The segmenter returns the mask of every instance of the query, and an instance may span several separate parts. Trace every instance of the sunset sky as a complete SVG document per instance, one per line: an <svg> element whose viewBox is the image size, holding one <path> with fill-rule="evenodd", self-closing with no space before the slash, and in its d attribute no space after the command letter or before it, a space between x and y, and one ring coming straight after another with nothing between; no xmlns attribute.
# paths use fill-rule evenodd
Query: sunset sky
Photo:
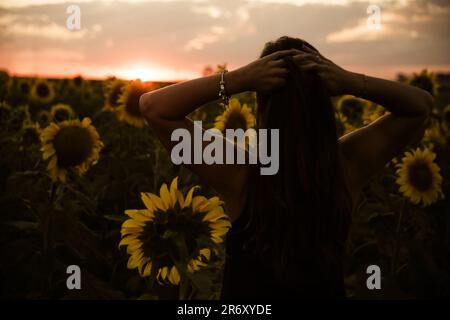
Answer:
<svg viewBox="0 0 450 320"><path fill-rule="evenodd" d="M228 63L228 69L233 70L256 59L266 42L283 35L302 38L311 43L326 56L345 68L391 79L399 72L407 73L427 68L434 71L450 72L449 38L450 22L450 0L386 0L382 1L342 0L130 0L113 1L99 0L74 1L52 0L0 0L0 67L19 75L66 76L80 75L96 78L114 75L130 79L140 78L144 80L182 80L200 76L204 66ZM81 9L81 30L70 31L66 26L68 4L78 4ZM378 4L381 10L381 29L370 29L367 25L367 8L371 4Z"/></svg>

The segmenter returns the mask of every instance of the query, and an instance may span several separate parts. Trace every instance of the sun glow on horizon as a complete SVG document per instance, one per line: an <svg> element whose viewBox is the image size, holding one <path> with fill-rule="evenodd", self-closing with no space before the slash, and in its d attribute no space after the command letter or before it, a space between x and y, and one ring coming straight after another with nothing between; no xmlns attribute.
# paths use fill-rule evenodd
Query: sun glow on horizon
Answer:
<svg viewBox="0 0 450 320"><path fill-rule="evenodd" d="M118 77L119 76L128 80L141 79L139 80L145 81L149 81L155 78L155 71L154 73L151 69L145 68L132 68L118 73Z"/></svg>
<svg viewBox="0 0 450 320"><path fill-rule="evenodd" d="M114 74L121 78L128 80L134 80L139 79L143 81L169 81L197 77L198 75L193 73L190 71L179 71L172 69L164 68L142 64L137 64L135 65L127 66L120 69Z"/></svg>

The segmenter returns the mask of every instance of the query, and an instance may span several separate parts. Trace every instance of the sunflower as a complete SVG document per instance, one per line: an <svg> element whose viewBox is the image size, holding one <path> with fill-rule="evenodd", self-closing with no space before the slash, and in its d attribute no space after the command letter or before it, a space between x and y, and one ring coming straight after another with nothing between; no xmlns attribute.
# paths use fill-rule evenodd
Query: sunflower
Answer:
<svg viewBox="0 0 450 320"><path fill-rule="evenodd" d="M53 181L58 181L65 182L68 169L72 168L80 175L84 174L90 166L96 163L99 158L99 153L103 145L95 127L91 125L91 119L85 118L81 121L77 119L73 120L68 120L58 123L52 123L42 131L41 136L43 159L49 161L47 168Z"/></svg>
<svg viewBox="0 0 450 320"><path fill-rule="evenodd" d="M235 98L229 100L229 105L222 114L216 117L214 127L219 130L223 132L227 129L241 129L246 130L253 127L255 123L255 118L250 108L245 104L241 107L239 100Z"/></svg>
<svg viewBox="0 0 450 320"><path fill-rule="evenodd" d="M160 187L160 197L151 193L141 193L141 197L146 209L128 210L124 211L130 218L122 224L121 232L122 238L118 246L127 245L127 252L130 256L127 267L131 269L137 268L141 277L153 277L161 284L167 282L178 285L183 274L191 274L207 264L218 245L223 242L223 237L231 226L230 222L222 207L223 202L216 196L208 199L203 196L194 196L194 192L199 186L192 187L185 197L178 189L178 178L174 178L169 189L165 183Z"/></svg>
<svg viewBox="0 0 450 320"><path fill-rule="evenodd" d="M419 73L414 73L412 77L409 80L409 84L420 88L424 90L429 92L431 95L436 96L438 88L438 84L435 76L432 72L428 72L425 68L425 70L421 70L423 71Z"/></svg>
<svg viewBox="0 0 450 320"><path fill-rule="evenodd" d="M20 95L25 98L29 96L31 91L32 85L31 87L30 81L29 81L26 79L19 79L17 85Z"/></svg>
<svg viewBox="0 0 450 320"><path fill-rule="evenodd" d="M18 131L23 127L23 125L27 123L31 123L31 118L28 105L21 105L11 110L10 120L9 124L12 129Z"/></svg>
<svg viewBox="0 0 450 320"><path fill-rule="evenodd" d="M202 106L198 108L197 108L190 114L190 118L195 121L205 121L207 117L207 114L204 107Z"/></svg>
<svg viewBox="0 0 450 320"><path fill-rule="evenodd" d="M52 121L52 117L49 111L45 110L40 110L42 111L39 111L36 117L36 120L42 129L43 128L47 127L51 122Z"/></svg>
<svg viewBox="0 0 450 320"><path fill-rule="evenodd" d="M71 86L72 86L78 89L82 87L84 82L84 80L82 76L78 75L71 79Z"/></svg>
<svg viewBox="0 0 450 320"><path fill-rule="evenodd" d="M441 189L442 179L439 166L434 161L436 154L427 148L422 149L418 148L411 152L407 151L402 159L402 163L395 165L398 167L397 172L398 178L396 181L400 186L400 192L414 204L418 204L422 202L423 206L427 206L437 201L439 196L439 195L444 196Z"/></svg>
<svg viewBox="0 0 450 320"><path fill-rule="evenodd" d="M224 64L217 64L216 69L215 73L216 71L216 73L220 73L225 70L227 69L227 63L222 63Z"/></svg>
<svg viewBox="0 0 450 320"><path fill-rule="evenodd" d="M33 123L25 123L22 128L21 133L21 142L22 148L26 148L35 145L39 144L40 140L40 131L41 131L39 126L37 123L31 124Z"/></svg>
<svg viewBox="0 0 450 320"><path fill-rule="evenodd" d="M239 100L235 98L231 98L229 103L224 112L220 115L216 117L214 127L224 133L226 132L226 129L243 129L244 132L248 129L252 128L255 124L255 117L253 114L251 109L245 104L241 107ZM241 147L247 150L249 146L253 146L256 140L255 132L250 132L250 134L243 145L237 144Z"/></svg>
<svg viewBox="0 0 450 320"><path fill-rule="evenodd" d="M145 123L145 120L142 116L140 111L139 102L140 96L150 90L149 86L147 86L139 80L130 82L126 85L118 101L119 105L116 111L119 120L126 122L129 124L139 128L143 127Z"/></svg>
<svg viewBox="0 0 450 320"><path fill-rule="evenodd" d="M37 102L39 104L47 104L51 102L54 98L55 95L53 85L46 80L44 79L40 79L33 85L31 93L33 101Z"/></svg>
<svg viewBox="0 0 450 320"><path fill-rule="evenodd" d="M356 128L348 122L347 117L340 112L338 111L335 112L336 125L337 133L339 137L351 132L355 130Z"/></svg>
<svg viewBox="0 0 450 320"><path fill-rule="evenodd" d="M104 111L111 111L118 107L119 105L119 98L122 92L122 90L125 86L125 82L120 80L113 79L108 81L107 82L105 90L105 105L103 108Z"/></svg>
<svg viewBox="0 0 450 320"><path fill-rule="evenodd" d="M344 95L339 99L338 103L337 108L346 118L349 123L353 126L360 126L362 123L362 117L365 109L371 104L366 100L349 95Z"/></svg>
<svg viewBox="0 0 450 320"><path fill-rule="evenodd" d="M429 128L426 129L424 133L423 140L426 143L430 143L432 147L435 144L439 145L443 145L446 143L446 139L443 128L441 126L440 122L436 121L433 121Z"/></svg>
<svg viewBox="0 0 450 320"><path fill-rule="evenodd" d="M50 113L51 117L55 122L59 122L72 119L75 115L75 113L72 108L68 105L64 104L56 104L51 108Z"/></svg>
<svg viewBox="0 0 450 320"><path fill-rule="evenodd" d="M377 105L374 109L370 110L370 108L366 108L363 113L363 124L366 125L367 125L373 122L387 113L386 109L379 105Z"/></svg>

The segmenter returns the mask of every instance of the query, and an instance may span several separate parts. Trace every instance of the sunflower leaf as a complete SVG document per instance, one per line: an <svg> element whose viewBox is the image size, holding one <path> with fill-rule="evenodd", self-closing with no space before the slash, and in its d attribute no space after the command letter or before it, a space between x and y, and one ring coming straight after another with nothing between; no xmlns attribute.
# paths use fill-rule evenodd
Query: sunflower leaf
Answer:
<svg viewBox="0 0 450 320"><path fill-rule="evenodd" d="M154 295L149 293L145 293L143 294L136 299L139 300L159 300L159 297L156 295Z"/></svg>

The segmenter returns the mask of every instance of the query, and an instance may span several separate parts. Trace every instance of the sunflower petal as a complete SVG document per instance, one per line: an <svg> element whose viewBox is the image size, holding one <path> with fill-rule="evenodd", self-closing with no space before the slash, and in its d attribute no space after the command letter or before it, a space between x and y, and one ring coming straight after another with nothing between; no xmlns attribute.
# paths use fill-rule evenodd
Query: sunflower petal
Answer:
<svg viewBox="0 0 450 320"><path fill-rule="evenodd" d="M122 245L127 245L132 244L137 241L139 241L136 236L127 236L123 238L122 238L120 242L119 243L119 247L124 246Z"/></svg>
<svg viewBox="0 0 450 320"><path fill-rule="evenodd" d="M182 193L178 190L177 190L176 194L180 207L180 208L184 208L184 198Z"/></svg>
<svg viewBox="0 0 450 320"><path fill-rule="evenodd" d="M129 210L125 210L125 214L129 216L131 218L139 222L144 222L151 221L153 217L152 213L149 212L149 210L141 210L127 209Z"/></svg>
<svg viewBox="0 0 450 320"><path fill-rule="evenodd" d="M210 260L211 254L211 252L209 248L204 248L200 250L199 253L202 256L207 260Z"/></svg>
<svg viewBox="0 0 450 320"><path fill-rule="evenodd" d="M141 252L138 252L132 255L131 256L128 261L127 266L128 269L132 269L137 268L143 255L143 254L142 250Z"/></svg>
<svg viewBox="0 0 450 320"><path fill-rule="evenodd" d="M170 271L168 278L171 283L175 285L178 285L180 281L180 276L178 271L176 267L174 266L173 266Z"/></svg>
<svg viewBox="0 0 450 320"><path fill-rule="evenodd" d="M192 201L192 208L194 212L199 212L201 207L208 201L206 197L202 196L195 196Z"/></svg>
<svg viewBox="0 0 450 320"><path fill-rule="evenodd" d="M221 219L222 220L218 220L209 224L210 228L212 228L214 231L215 229L230 228L231 226L231 222L229 220Z"/></svg>
<svg viewBox="0 0 450 320"><path fill-rule="evenodd" d="M147 277L150 276L151 273L152 263L151 261L147 263L145 267L142 275L143 277Z"/></svg>
<svg viewBox="0 0 450 320"><path fill-rule="evenodd" d="M173 208L175 206L177 199L178 181L178 177L175 177L172 182L170 186L170 206Z"/></svg>
<svg viewBox="0 0 450 320"><path fill-rule="evenodd" d="M226 216L222 207L220 206L217 207L211 210L204 216L203 221L216 221L216 220L221 218L225 218Z"/></svg>
<svg viewBox="0 0 450 320"><path fill-rule="evenodd" d="M223 204L223 201L220 200L219 197L216 196L209 199L204 203L200 204L199 208L197 209L202 212L209 211L213 209L222 204Z"/></svg>
<svg viewBox="0 0 450 320"><path fill-rule="evenodd" d="M85 117L81 122L82 126L87 127L91 124L91 119L89 117Z"/></svg>
<svg viewBox="0 0 450 320"><path fill-rule="evenodd" d="M183 208L190 206L192 201L194 191L198 188L199 188L199 186L195 186L191 188L188 193L185 199L185 200Z"/></svg>
<svg viewBox="0 0 450 320"><path fill-rule="evenodd" d="M171 199L169 191L167 186L165 183L161 186L160 191L160 197L162 201L164 208L163 210L166 211L170 207Z"/></svg>
<svg viewBox="0 0 450 320"><path fill-rule="evenodd" d="M129 219L122 223L122 228L137 228L142 227L146 224L145 223L137 221L138 220L130 219Z"/></svg>
<svg viewBox="0 0 450 320"><path fill-rule="evenodd" d="M154 204L156 208L162 210L162 211L166 211L166 207L165 207L164 203L161 198L156 195L151 193L147 193L147 195L150 199L153 204Z"/></svg>

